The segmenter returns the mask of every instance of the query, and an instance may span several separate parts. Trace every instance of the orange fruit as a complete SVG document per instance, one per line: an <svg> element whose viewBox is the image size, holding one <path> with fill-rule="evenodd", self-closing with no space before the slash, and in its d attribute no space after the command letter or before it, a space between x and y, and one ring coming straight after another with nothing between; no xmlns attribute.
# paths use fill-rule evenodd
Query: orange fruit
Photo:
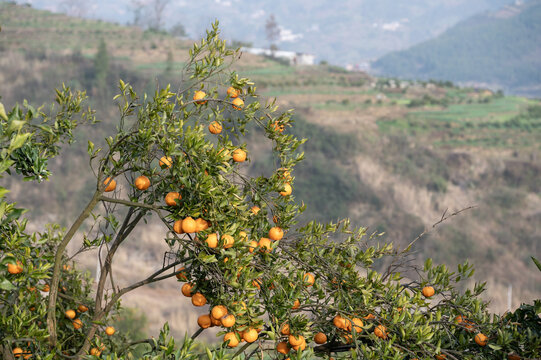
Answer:
<svg viewBox="0 0 541 360"><path fill-rule="evenodd" d="M178 269L176 275L175 275L177 279L182 280L187 280L186 273L186 272L182 270L185 270L185 267L183 267Z"/></svg>
<svg viewBox="0 0 541 360"><path fill-rule="evenodd" d="M193 233L196 231L197 225L195 220L191 217L188 217L182 220L182 230L186 233Z"/></svg>
<svg viewBox="0 0 541 360"><path fill-rule="evenodd" d="M225 342L229 341L228 346L228 347L233 348L239 345L239 339L237 338L237 334L233 332L229 332L225 334L223 340Z"/></svg>
<svg viewBox="0 0 541 360"><path fill-rule="evenodd" d="M315 334L314 338L314 342L317 344L323 344L327 342L327 337L325 333L320 332L316 334Z"/></svg>
<svg viewBox="0 0 541 360"><path fill-rule="evenodd" d="M261 288L260 283L261 285L261 280L259 279L255 279L257 280L253 280L252 283L253 286L260 290Z"/></svg>
<svg viewBox="0 0 541 360"><path fill-rule="evenodd" d="M299 300L297 298L294 302L293 306L292 307L293 310L295 310L301 307L299 306L301 305Z"/></svg>
<svg viewBox="0 0 541 360"><path fill-rule="evenodd" d="M109 327L106 327L105 332L108 336L112 336L115 332L115 328L111 326L107 326Z"/></svg>
<svg viewBox="0 0 541 360"><path fill-rule="evenodd" d="M50 288L48 284L45 284L43 287L42 291L45 292L49 292L50 290Z"/></svg>
<svg viewBox="0 0 541 360"><path fill-rule="evenodd" d="M248 343L252 343L256 341L258 338L258 332L257 330L253 328L249 328L249 329L244 331L243 334L242 338Z"/></svg>
<svg viewBox="0 0 541 360"><path fill-rule="evenodd" d="M270 239L275 240L277 241L282 239L284 234L282 229L280 227L274 226L276 227L272 227L269 231L269 233L268 235Z"/></svg>
<svg viewBox="0 0 541 360"><path fill-rule="evenodd" d="M433 287L431 286L425 286L424 288L423 286L422 292L423 296L428 297L426 298L432 297L435 293L435 291Z"/></svg>
<svg viewBox="0 0 541 360"><path fill-rule="evenodd" d="M305 342L304 337L301 335L296 336L292 335L289 335L288 340L289 338L289 343L293 346L298 346Z"/></svg>
<svg viewBox="0 0 541 360"><path fill-rule="evenodd" d="M239 98L235 98L232 103L232 107L237 110L241 110L244 105L244 101L243 100Z"/></svg>
<svg viewBox="0 0 541 360"><path fill-rule="evenodd" d="M271 250L271 240L267 238L261 238L259 241L258 246L263 250L267 252L270 252Z"/></svg>
<svg viewBox="0 0 541 360"><path fill-rule="evenodd" d="M195 220L196 224L196 230L194 231L198 232L206 230L209 226L209 222L206 220L199 218Z"/></svg>
<svg viewBox="0 0 541 360"><path fill-rule="evenodd" d="M65 316L70 319L74 319L76 316L76 312L73 310L70 309L65 312Z"/></svg>
<svg viewBox="0 0 541 360"><path fill-rule="evenodd" d="M165 203L169 206L176 206L177 204L176 199L181 200L182 198L182 196L177 192L170 192L166 195L165 199Z"/></svg>
<svg viewBox="0 0 541 360"><path fill-rule="evenodd" d="M193 101L194 99L196 104L204 104L208 101L200 100L203 99L206 97L206 93L202 91L198 90L200 91L195 91L193 99Z"/></svg>
<svg viewBox="0 0 541 360"><path fill-rule="evenodd" d="M164 156L160 158L159 162L159 166L162 168L170 168L172 165L172 158L168 156Z"/></svg>
<svg viewBox="0 0 541 360"><path fill-rule="evenodd" d="M103 182L106 187L104 191L105 192L111 192L115 190L116 188L116 182L115 180L110 178L111 177L107 177Z"/></svg>
<svg viewBox="0 0 541 360"><path fill-rule="evenodd" d="M287 342L285 341L279 342L276 348L277 352L281 353L282 354L287 354L289 351L289 346Z"/></svg>
<svg viewBox="0 0 541 360"><path fill-rule="evenodd" d="M252 240L252 242L251 240L248 246L249 246L249 252L251 253L255 252L254 251L258 246L258 242Z"/></svg>
<svg viewBox="0 0 541 360"><path fill-rule="evenodd" d="M227 328L232 327L235 323L235 316L231 314L230 314L228 315L227 315L222 318L221 319L222 326L226 327Z"/></svg>
<svg viewBox="0 0 541 360"><path fill-rule="evenodd" d="M440 355L436 355L436 359L439 360L445 360L447 357L447 355L443 354L438 354Z"/></svg>
<svg viewBox="0 0 541 360"><path fill-rule="evenodd" d="M216 305L218 306L214 306L211 311L211 316L216 319L220 319L226 315L228 314L228 312L227 308L223 305Z"/></svg>
<svg viewBox="0 0 541 360"><path fill-rule="evenodd" d="M364 324L363 323L361 319L357 318L352 318L353 327L357 333L359 333L363 330L362 328Z"/></svg>
<svg viewBox="0 0 541 360"><path fill-rule="evenodd" d="M283 191L282 191L279 193L283 196L287 196L291 194L292 192L292 188L290 184L289 183L285 183L287 184L284 184Z"/></svg>
<svg viewBox="0 0 541 360"><path fill-rule="evenodd" d="M227 95L232 98L236 98L239 96L239 92L241 92L233 87L229 87L227 90Z"/></svg>
<svg viewBox="0 0 541 360"><path fill-rule="evenodd" d="M211 327L212 324L210 316L207 314L205 314L198 317L197 323L201 328L205 329Z"/></svg>
<svg viewBox="0 0 541 360"><path fill-rule="evenodd" d="M306 273L303 278L304 284L307 286L311 286L315 283L315 279L314 275L310 273Z"/></svg>
<svg viewBox="0 0 541 360"><path fill-rule="evenodd" d="M180 219L174 222L173 229L175 233L180 234L184 233L183 229L182 231L182 225L183 221L184 220Z"/></svg>
<svg viewBox="0 0 541 360"><path fill-rule="evenodd" d="M208 247L209 246L211 248L216 248L218 245L218 240L217 235L216 233L212 233L208 235L205 241Z"/></svg>
<svg viewBox="0 0 541 360"><path fill-rule="evenodd" d="M474 339L476 343L480 346L486 346L488 342L488 337L485 335L481 333L477 333L479 334L476 334Z"/></svg>
<svg viewBox="0 0 541 360"><path fill-rule="evenodd" d="M7 265L8 272L11 274L18 274L23 271L23 270L22 266L9 263Z"/></svg>
<svg viewBox="0 0 541 360"><path fill-rule="evenodd" d="M342 335L343 338L347 345L348 344L352 343L353 338L352 337L350 334L346 334Z"/></svg>
<svg viewBox="0 0 541 360"><path fill-rule="evenodd" d="M204 295L200 294L202 293L196 292L192 297L192 303L193 305L198 307L203 306L206 304L207 300Z"/></svg>
<svg viewBox="0 0 541 360"><path fill-rule="evenodd" d="M208 127L210 133L215 134L219 134L221 133L223 128L221 124L216 121L212 121Z"/></svg>
<svg viewBox="0 0 541 360"><path fill-rule="evenodd" d="M364 317L362 318L366 320L371 320L375 319L375 316L373 314L369 314Z"/></svg>
<svg viewBox="0 0 541 360"><path fill-rule="evenodd" d="M374 330L374 334L378 337L384 339L388 338L387 337L386 327L382 325L378 325Z"/></svg>
<svg viewBox="0 0 541 360"><path fill-rule="evenodd" d="M135 187L139 190L143 191L149 188L150 186L150 181L146 176L142 175L142 176L137 177L134 183Z"/></svg>
<svg viewBox="0 0 541 360"><path fill-rule="evenodd" d="M333 322L334 326L340 329L347 329L350 325L348 320L340 315L336 315L333 319Z"/></svg>
<svg viewBox="0 0 541 360"><path fill-rule="evenodd" d="M194 285L190 283L186 283L181 287L181 291L184 296L188 297L192 297L192 295L191 291L194 286Z"/></svg>
<svg viewBox="0 0 541 360"><path fill-rule="evenodd" d="M220 319L216 319L211 316L211 320L212 326L221 326L222 324L221 325L221 321Z"/></svg>
<svg viewBox="0 0 541 360"><path fill-rule="evenodd" d="M244 231L240 231L239 234L239 238L243 241L247 241L248 239L248 234Z"/></svg>
<svg viewBox="0 0 541 360"><path fill-rule="evenodd" d="M23 354L23 350L21 348L17 347L12 350L13 355L15 355L15 357L19 357Z"/></svg>
<svg viewBox="0 0 541 360"><path fill-rule="evenodd" d="M290 328L288 323L284 323L281 327L280 332L282 335L290 335Z"/></svg>
<svg viewBox="0 0 541 360"><path fill-rule="evenodd" d="M257 214L260 210L261 209L257 206L253 206L251 209L251 210L254 215L258 215Z"/></svg>
<svg viewBox="0 0 541 360"><path fill-rule="evenodd" d="M101 351L97 348L92 348L90 351L90 355L99 356L101 355Z"/></svg>
<svg viewBox="0 0 541 360"><path fill-rule="evenodd" d="M233 151L232 156L234 161L237 162L244 162L246 159L247 155L245 151L241 149L237 149Z"/></svg>
<svg viewBox="0 0 541 360"><path fill-rule="evenodd" d="M75 329L78 329L82 328L83 324L81 320L80 319L76 319L72 321L72 324Z"/></svg>
<svg viewBox="0 0 541 360"><path fill-rule="evenodd" d="M84 312L88 311L88 307L87 307L84 305L79 305L78 307L78 311L82 313L84 313Z"/></svg>
<svg viewBox="0 0 541 360"><path fill-rule="evenodd" d="M234 244L235 240L234 239L231 235L225 234L221 236L221 240L223 241L224 245L223 244L224 249L226 249L231 248Z"/></svg>

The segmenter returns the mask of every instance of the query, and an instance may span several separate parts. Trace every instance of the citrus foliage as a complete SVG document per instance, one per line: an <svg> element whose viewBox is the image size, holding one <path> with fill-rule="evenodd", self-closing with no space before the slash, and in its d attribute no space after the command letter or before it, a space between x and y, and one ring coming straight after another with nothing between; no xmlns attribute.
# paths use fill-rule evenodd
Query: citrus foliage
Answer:
<svg viewBox="0 0 541 360"><path fill-rule="evenodd" d="M174 93L170 86L157 90L152 98L138 95L130 85L120 80L118 102L120 117L117 133L107 138L107 147L97 148L89 141L88 151L97 180L95 194L69 230L64 233L54 226L44 234L24 234L24 220L18 221L22 213L3 204L2 230L7 240L0 251L6 269L1 282L3 351L7 356L22 346L35 358L96 357L130 358L130 345L107 323L118 307L121 296L144 285L174 277L183 283L181 293L195 306L208 306L210 313L199 318L200 332L212 326L221 326L222 347L205 351L208 359L225 359L259 350L274 358L347 357L367 359L411 359L415 358L488 359L516 354L526 358L539 356L540 336L534 332L524 333L520 320L509 316L499 317L488 313L487 304L478 298L485 286L481 284L461 292L459 283L474 274L467 262L455 272L427 261L421 270L410 266L409 249L397 250L363 228L352 228L347 220L326 224L312 222L300 227L296 218L304 209L295 202L294 166L303 159L298 147L303 143L287 130L293 125L290 111L280 113L274 103L260 104L254 84L229 69L229 62L241 54L226 48L215 23L204 40L193 46L180 89ZM119 246L129 243L131 232L148 216L156 216L168 230L165 240L170 247L169 260L151 276L124 288L107 292L113 258ZM20 127L15 135L6 131L5 160L24 145L38 152L36 164L57 153L56 141L70 138L83 95L73 97L66 88L59 95L61 106L67 107L57 119L48 143L39 141L48 128ZM66 265L65 248L89 217L93 223L83 235L83 249L108 246L91 300L90 280ZM189 337L180 345L169 337L167 324L158 339L143 339L150 347L148 358L194 359L200 355ZM265 141L271 144L275 168L271 176L248 177L246 162L255 162L251 148ZM49 175L45 167L24 167L15 160L8 160L15 169L32 178ZM387 271L378 272L374 263L388 259ZM264 135L249 143L244 140L249 131ZM43 289L46 283L50 288L48 299L30 288ZM7 130L18 109L3 117ZM239 346L237 354L226 350Z"/></svg>

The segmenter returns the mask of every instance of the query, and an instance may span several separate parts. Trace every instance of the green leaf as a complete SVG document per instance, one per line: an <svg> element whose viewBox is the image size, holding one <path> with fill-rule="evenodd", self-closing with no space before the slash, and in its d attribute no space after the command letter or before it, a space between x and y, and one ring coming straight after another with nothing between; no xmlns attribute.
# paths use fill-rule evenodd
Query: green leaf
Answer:
<svg viewBox="0 0 541 360"><path fill-rule="evenodd" d="M536 258L532 256L533 257L531 257L533 261L536 265L539 270L541 271L541 263Z"/></svg>
<svg viewBox="0 0 541 360"><path fill-rule="evenodd" d="M4 106L1 102L0 104L0 117L6 121L8 120L7 114L6 114Z"/></svg>
<svg viewBox="0 0 541 360"><path fill-rule="evenodd" d="M9 291L16 289L16 288L11 282L6 279L2 279L0 282L0 289L4 290Z"/></svg>
<svg viewBox="0 0 541 360"><path fill-rule="evenodd" d="M24 133L26 134L17 134L12 140L9 147L9 151L12 151L21 147L29 138L33 134L29 133Z"/></svg>

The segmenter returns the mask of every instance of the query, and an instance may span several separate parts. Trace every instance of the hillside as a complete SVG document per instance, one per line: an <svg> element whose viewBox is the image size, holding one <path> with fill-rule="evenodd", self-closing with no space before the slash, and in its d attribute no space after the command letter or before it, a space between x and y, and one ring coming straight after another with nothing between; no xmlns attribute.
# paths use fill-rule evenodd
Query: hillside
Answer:
<svg viewBox="0 0 541 360"><path fill-rule="evenodd" d="M429 256L450 266L468 260L476 265L476 281L488 281L488 294L494 311L507 311L507 285L513 284L513 307L541 296L541 277L529 257L533 255L540 258L541 186L541 105L539 101L454 86L448 83L395 81L374 78L362 73L349 73L333 66L293 67L268 59L244 54L235 67L241 75L254 79L262 96L275 98L282 109L296 109L296 127L285 131L309 138L303 149L307 159L295 172L295 191L298 200L308 204L302 223L313 217L330 220L346 216L373 231L386 232L385 239L402 247L439 219L445 211L452 212L473 205L477 208L452 219L418 242L414 250L419 261ZM113 101L118 77L128 81L140 92L153 93L156 85L178 84L189 44L163 34L96 21L78 19L24 7L0 4L0 95L7 108L28 99L35 105L52 101L52 89L64 83L79 89L88 89L89 102L96 110L100 124L85 128L77 134L78 142L70 147L62 161L52 162L54 175L50 182L30 186L19 181L8 186L14 190L8 195L28 209L32 228L42 228L47 222L56 221L68 226L91 194L95 181L88 168L86 148L88 138L97 143L116 125L117 109ZM171 281L137 291L125 300L124 305L144 309L153 332L166 320L176 334L183 335L186 328L194 330L196 315L179 297L179 283ZM130 246L120 250L114 267L120 283L128 283L135 274L150 273L161 265L168 247L163 240L164 229L150 219L148 226L133 238ZM254 138L248 145L250 157L257 160L244 169L254 174L269 171L265 164L273 161L269 151ZM96 253L86 253L75 260L93 272L96 266ZM107 61L95 61L102 39L105 44Z"/></svg>
<svg viewBox="0 0 541 360"><path fill-rule="evenodd" d="M537 0L518 5L506 7L498 11L478 15L459 23L436 38L412 47L406 50L387 54L373 63L374 70L383 75L414 79L433 79L448 80L465 83L481 83L500 88L507 92L531 96L541 96L541 1Z"/></svg>
<svg viewBox="0 0 541 360"><path fill-rule="evenodd" d="M169 28L179 23L183 25L191 38L199 38L210 23L216 19L220 21L224 36L228 39L233 39L252 43L257 47L269 47L265 34L265 20L273 13L282 29L282 40L277 44L281 49L315 54L319 60L325 60L332 64L340 65L362 63L380 56L391 51L400 50L414 44L430 39L461 20L482 11L491 10L513 2L513 0L440 0L436 2L428 0L401 1L391 0L344 0L332 5L327 1L317 0L284 0L262 1L236 0L205 0L196 2L184 1L170 2L163 17L164 28ZM98 0L86 5L87 15L112 21L128 23L135 19L131 0ZM32 5L38 8L55 9L61 10L66 8L61 0L33 0ZM143 12L143 17L152 18L152 11ZM351 34L355 34L355 38L352 42Z"/></svg>

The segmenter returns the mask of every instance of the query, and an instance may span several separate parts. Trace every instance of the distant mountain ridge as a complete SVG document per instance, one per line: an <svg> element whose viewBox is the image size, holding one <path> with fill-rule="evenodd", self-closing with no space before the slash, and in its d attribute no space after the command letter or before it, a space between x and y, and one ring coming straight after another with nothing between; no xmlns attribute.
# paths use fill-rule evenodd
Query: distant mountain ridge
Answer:
<svg viewBox="0 0 541 360"><path fill-rule="evenodd" d="M511 93L537 97L541 96L541 0L533 0L528 2L505 7L499 10L475 16L459 23L436 38L402 51L393 52L382 57L371 65L376 74L404 78L448 80L464 83L477 83L503 89Z"/></svg>

